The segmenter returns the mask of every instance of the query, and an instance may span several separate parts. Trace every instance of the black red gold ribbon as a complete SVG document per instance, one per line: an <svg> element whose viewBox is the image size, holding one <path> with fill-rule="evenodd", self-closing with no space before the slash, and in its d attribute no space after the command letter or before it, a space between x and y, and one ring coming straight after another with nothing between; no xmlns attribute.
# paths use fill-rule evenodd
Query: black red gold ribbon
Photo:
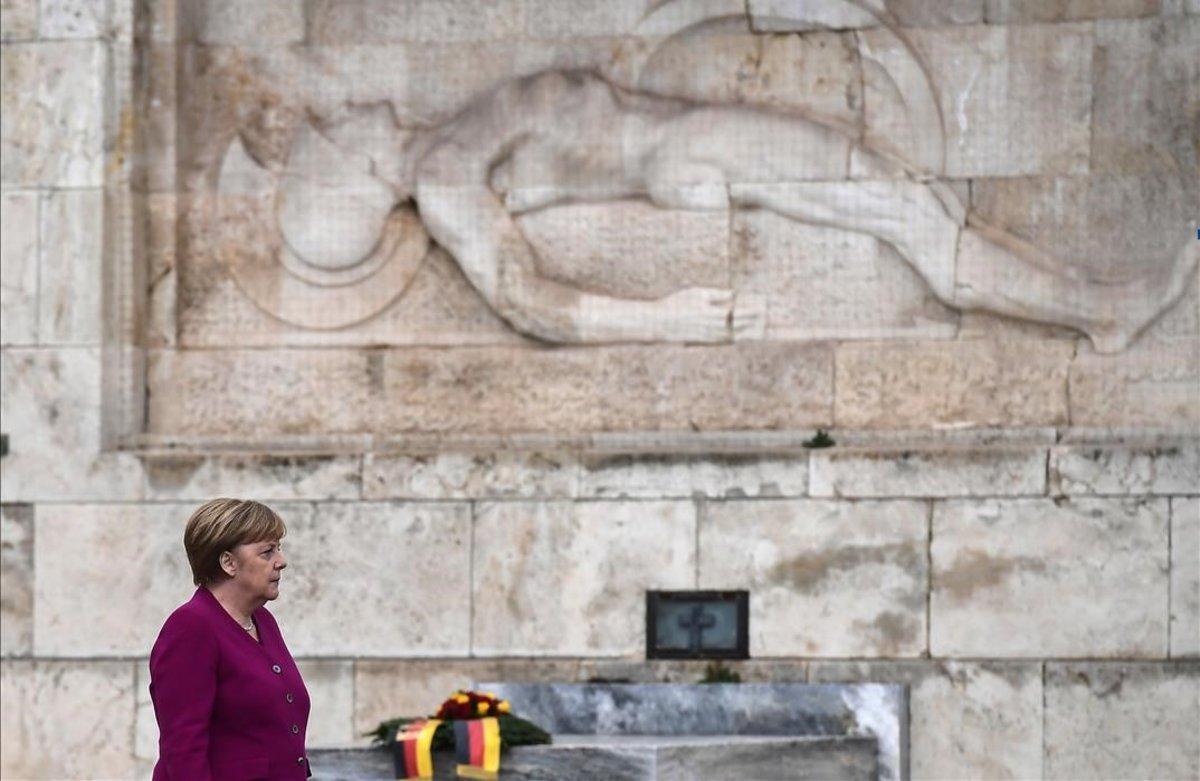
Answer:
<svg viewBox="0 0 1200 781"><path fill-rule="evenodd" d="M457 767L458 778L483 779L497 779L500 759L500 734L498 718L487 717L478 719L454 721Z"/></svg>
<svg viewBox="0 0 1200 781"><path fill-rule="evenodd" d="M396 738L397 745L394 752L395 775L397 779L430 779L433 775L431 748L432 740L437 728L442 722L437 719L424 719L411 722L398 732Z"/></svg>

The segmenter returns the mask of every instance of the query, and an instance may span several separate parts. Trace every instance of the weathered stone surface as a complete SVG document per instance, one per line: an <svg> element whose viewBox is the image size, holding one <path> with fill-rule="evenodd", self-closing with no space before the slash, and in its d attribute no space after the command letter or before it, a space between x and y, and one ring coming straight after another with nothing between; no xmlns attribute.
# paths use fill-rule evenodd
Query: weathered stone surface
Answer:
<svg viewBox="0 0 1200 781"><path fill-rule="evenodd" d="M1071 656L1163 656L1167 648L1167 500L1074 499L1070 500L1015 499L1011 500L950 500L936 504L933 511L930 651L934 656L1013 657Z"/></svg>
<svg viewBox="0 0 1200 781"><path fill-rule="evenodd" d="M1132 175L1094 175L1087 177L1061 178L1024 177L1008 179L988 179L972 182L971 207L983 220L1029 242L1076 273L1092 279L1121 280L1172 269L1183 241L1194 240L1193 231L1186 229L1194 214L1196 199L1186 191L1187 186L1177 173Z"/></svg>
<svg viewBox="0 0 1200 781"><path fill-rule="evenodd" d="M34 652L41 656L84 657L107 655L146 655L170 611L189 599L195 588L182 542L183 528L193 506L116 504L96 505L44 504L38 506L37 529L34 542L35 561L55 561L54 567L39 567L35 573ZM118 558L125 563L119 567L113 564Z"/></svg>
<svg viewBox="0 0 1200 781"><path fill-rule="evenodd" d="M941 304L932 294L927 283L889 246L868 235L801 223L766 211L739 211L734 216L733 281L738 293L763 296L766 303L766 339L874 338L897 337L953 338L956 330L958 314Z"/></svg>
<svg viewBox="0 0 1200 781"><path fill-rule="evenodd" d="M0 143L0 179L6 184L31 186L96 187L102 185L102 105L105 51L101 43L63 42L6 45L0 53L0 67L3 73Z"/></svg>
<svg viewBox="0 0 1200 781"><path fill-rule="evenodd" d="M0 38L5 41L29 39L37 35L38 0L0 0Z"/></svg>
<svg viewBox="0 0 1200 781"><path fill-rule="evenodd" d="M309 7L310 20L309 39L319 44L384 43L407 42L429 43L462 42L521 37L525 26L525 0L501 0L483 5L471 0L419 0L399 4L384 0L316 0Z"/></svg>
<svg viewBox="0 0 1200 781"><path fill-rule="evenodd" d="M1191 657L1200 656L1200 498L1173 497L1171 501L1170 645L1170 656L1175 657Z"/></svg>
<svg viewBox="0 0 1200 781"><path fill-rule="evenodd" d="M689 502L659 502L515 503L479 504L475 524L472 654L482 655L569 655L604 656L637 654L645 648L644 591L652 589L679 589L692 587L695 576L695 506Z"/></svg>
<svg viewBox="0 0 1200 781"><path fill-rule="evenodd" d="M232 496L256 499L260 501L354 499L361 498L360 458L356 456L214 456L148 455L143 458L146 499L154 501L206 500L215 496Z"/></svg>
<svg viewBox="0 0 1200 781"><path fill-rule="evenodd" d="M1071 365L1069 382L1070 420L1073 425L1091 427L1122 426L1162 427L1187 432L1200 430L1200 396L1195 391L1200 379L1200 339L1193 338L1159 342L1140 342L1123 353L1111 355L1097 354L1085 345Z"/></svg>
<svg viewBox="0 0 1200 781"><path fill-rule="evenodd" d="M364 432L382 434L404 431L541 432L567 433L594 430L793 428L828 424L832 373L829 349L825 345L744 343L717 347L665 346L618 346L579 350L495 348L385 350L153 351L149 359L150 430L158 432L266 437L279 435ZM258 378L270 375L274 380L265 388Z"/></svg>
<svg viewBox="0 0 1200 781"><path fill-rule="evenodd" d="M583 460L580 476L580 497L617 498L701 497L718 498L803 496L806 492L808 469L804 455L790 456L734 455L682 456L666 454L591 456Z"/></svg>
<svg viewBox="0 0 1200 781"><path fill-rule="evenodd" d="M651 38L624 40L618 54L613 58L609 75L619 84L641 91L700 101L750 105L803 113L853 128L861 121L863 104L859 62L854 40L849 34L817 33L802 35L752 35L735 22L730 29L711 30L702 28L665 39ZM837 179L845 175L844 161L830 161L829 174Z"/></svg>
<svg viewBox="0 0 1200 781"><path fill-rule="evenodd" d="M152 778L153 770L159 756L159 731L149 690L150 676L147 657L134 662L135 672L135 716L133 753L137 769L137 778Z"/></svg>
<svg viewBox="0 0 1200 781"><path fill-rule="evenodd" d="M925 650L927 505L920 502L835 502L794 500L773 502L715 502L704 505L700 520L699 589L750 589L750 656L917 656Z"/></svg>
<svg viewBox="0 0 1200 781"><path fill-rule="evenodd" d="M305 738L305 748L321 748L351 745L354 741L353 721L354 701L354 662L347 660L297 659L297 665L311 698L311 708Z"/></svg>
<svg viewBox="0 0 1200 781"><path fill-rule="evenodd" d="M1067 369L1074 349L1071 343L973 340L956 342L839 344L836 353L837 393L834 418L840 427L883 428L958 426L1013 426L1059 425L1067 422Z"/></svg>
<svg viewBox="0 0 1200 781"><path fill-rule="evenodd" d="M573 498L576 494L578 466L574 456L566 453L532 453L502 451L483 454L443 452L424 455L366 455L363 464L363 494L366 499L394 499L539 498Z"/></svg>
<svg viewBox="0 0 1200 781"><path fill-rule="evenodd" d="M941 2L929 2L925 0L870 0L852 3L826 0L813 3L802 3L795 0L748 0L753 29L774 32L831 28L857 28L878 26L880 22L870 11L889 14L905 27L979 23L983 21L984 0L945 0Z"/></svg>
<svg viewBox="0 0 1200 781"><path fill-rule="evenodd" d="M1003 24L1037 22L1056 22L1078 20L1151 16L1158 13L1161 0L986 0L985 15L989 24Z"/></svg>
<svg viewBox="0 0 1200 781"><path fill-rule="evenodd" d="M100 352L94 348L25 349L6 348L0 356L2 393L0 399L5 431L9 436L9 451L0 462L0 493L5 501L138 500L142 494L142 477L138 460L128 453L100 452Z"/></svg>
<svg viewBox="0 0 1200 781"><path fill-rule="evenodd" d="M525 0L525 31L531 38L553 40L575 37L592 37L604 35L622 35L633 31L647 14L647 7L643 0L583 0L566 5L554 0Z"/></svg>
<svg viewBox="0 0 1200 781"><path fill-rule="evenodd" d="M1062 446L1050 448L1049 473L1049 488L1052 494L1106 495L1150 494L1163 495L1192 492L1200 482L1200 446L1189 440L1161 446L1108 448L1096 446Z"/></svg>
<svg viewBox="0 0 1200 781"><path fill-rule="evenodd" d="M945 175L951 177L1004 176L1062 173L1087 173L1089 160L1092 36L1090 25L1030 26L1006 28L975 25L911 30L907 37L928 64L938 91L945 134ZM894 98L895 84L890 79L867 79L865 100L867 129L903 151L914 147L917 137L937 133L936 116L907 116L908 103ZM875 59L885 62L898 57L910 59L899 39L887 31L867 30L859 34Z"/></svg>
<svg viewBox="0 0 1200 781"><path fill-rule="evenodd" d="M629 201L570 205L538 210L518 219L521 229L536 253L540 274L578 288L622 297L657 298L689 286L723 287L729 279L729 214L718 212L694 212L663 210L646 202Z"/></svg>
<svg viewBox="0 0 1200 781"><path fill-rule="evenodd" d="M1042 495L1045 491L1045 451L1033 448L1006 450L954 450L853 451L834 448L813 451L810 457L810 495L828 497L920 497L1027 495Z"/></svg>
<svg viewBox="0 0 1200 781"><path fill-rule="evenodd" d="M1045 704L1045 777L1049 779L1126 778L1188 779L1200 776L1200 733L1194 727L1200 720L1200 663L1047 663Z"/></svg>
<svg viewBox="0 0 1200 781"><path fill-rule="evenodd" d="M180 4L181 39L209 44L263 45L295 43L305 39L305 0L257 0L248 4L239 0L186 0Z"/></svg>
<svg viewBox="0 0 1200 781"><path fill-rule="evenodd" d="M470 572L471 511L467 504L332 503L315 505L310 512L291 511L285 518L289 531L284 543L290 559L290 571L285 570L281 599L272 607L294 656L464 655L468 651L471 607L470 585L467 578L446 574ZM400 599L397 595L412 595L414 599Z"/></svg>
<svg viewBox="0 0 1200 781"><path fill-rule="evenodd" d="M33 505L0 504L0 585L0 626L0 656L24 656L32 653L34 574L33 543L35 531Z"/></svg>
<svg viewBox="0 0 1200 781"><path fill-rule="evenodd" d="M911 778L938 779L990 778L1032 779L1040 777L1042 757L1042 687L1040 663L994 662L813 662L810 668L811 682L872 681L909 684Z"/></svg>
<svg viewBox="0 0 1200 781"><path fill-rule="evenodd" d="M39 199L36 192L6 191L0 194L0 269L0 334L2 344L31 344L37 341L38 269L38 219Z"/></svg>
<svg viewBox="0 0 1200 781"><path fill-rule="evenodd" d="M437 660L398 659L394 660L358 660L355 665L355 701L354 726L355 744L365 744L370 741L361 734L374 729L383 721L399 717L430 716L456 690L473 687L479 682L491 680L522 682L573 682L579 679L580 661L564 659L532 660L441 659Z"/></svg>
<svg viewBox="0 0 1200 781"><path fill-rule="evenodd" d="M711 661L689 660L648 660L638 661L591 659L581 660L578 680L586 682L602 681L640 683L701 683L709 671ZM764 659L760 660L731 660L723 663L726 667L740 675L742 681L749 683L803 683L808 681L808 662L790 659L778 660Z"/></svg>
<svg viewBox="0 0 1200 781"><path fill-rule="evenodd" d="M39 317L39 341L44 344L81 345L98 345L101 340L101 322L103 222L103 193L99 189L51 191L42 198L41 215Z"/></svg>
<svg viewBox="0 0 1200 781"><path fill-rule="evenodd" d="M39 20L40 37L48 39L93 39L101 37L106 30L108 19L108 3L103 0L41 0Z"/></svg>
<svg viewBox="0 0 1200 781"><path fill-rule="evenodd" d="M88 662L4 660L0 665L0 685L5 693L0 703L0 776L16 779L49 778L127 778L133 773L134 665L129 662L92 661ZM80 718L81 708L86 706L87 718Z"/></svg>
<svg viewBox="0 0 1200 781"><path fill-rule="evenodd" d="M1176 185L1181 183L1192 186L1191 214L1193 218L1200 167L1197 151L1200 135L1196 120L1200 107L1200 66L1195 55L1200 43L1200 18L1185 18L1098 22L1096 28L1097 46L1091 170L1128 173L1144 171Z"/></svg>

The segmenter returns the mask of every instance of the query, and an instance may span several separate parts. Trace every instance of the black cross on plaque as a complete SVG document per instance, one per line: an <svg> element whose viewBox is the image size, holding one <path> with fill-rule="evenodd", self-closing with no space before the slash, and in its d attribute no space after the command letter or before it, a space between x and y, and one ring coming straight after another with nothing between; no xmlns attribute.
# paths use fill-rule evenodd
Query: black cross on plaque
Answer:
<svg viewBox="0 0 1200 781"><path fill-rule="evenodd" d="M689 633L689 648L694 652L698 652L701 648L702 633L705 629L713 627L716 623L716 617L706 612L703 604L697 604L692 606L688 614L679 616L678 621L680 628L687 629Z"/></svg>

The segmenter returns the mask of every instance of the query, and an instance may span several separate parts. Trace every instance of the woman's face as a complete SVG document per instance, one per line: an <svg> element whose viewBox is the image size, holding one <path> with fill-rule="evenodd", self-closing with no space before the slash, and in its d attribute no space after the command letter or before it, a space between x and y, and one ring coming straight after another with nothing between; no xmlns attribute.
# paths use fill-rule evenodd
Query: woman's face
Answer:
<svg viewBox="0 0 1200 781"><path fill-rule="evenodd" d="M237 563L237 567L234 579L243 590L266 600L275 600L279 595L279 581L282 570L288 565L279 540L240 544L232 550Z"/></svg>

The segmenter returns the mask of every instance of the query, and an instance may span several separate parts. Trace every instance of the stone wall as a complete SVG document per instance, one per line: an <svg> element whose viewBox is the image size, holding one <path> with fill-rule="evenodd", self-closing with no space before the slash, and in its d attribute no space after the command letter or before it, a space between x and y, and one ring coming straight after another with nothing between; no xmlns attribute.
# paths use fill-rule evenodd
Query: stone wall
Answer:
<svg viewBox="0 0 1200 781"><path fill-rule="evenodd" d="M356 65L363 100L383 92L432 122L499 74L606 62L644 15L647 2L195 1L176 15L171 3L3 0L3 67L3 459L0 770L4 778L147 777L158 752L145 661L161 620L193 591L179 537L196 503L219 494L262 498L284 514L290 564L281 599L272 605L313 696L309 746L359 745L381 718L422 712L470 680L698 680L704 665L643 660L643 592L650 588L749 588L752 660L735 665L746 680L884 680L912 685L912 776L922 778L1196 778L1200 764L1200 320L1197 286L1124 351L1100 354L1079 330L947 307L884 242L757 213L663 215L642 204L529 217L530 238L582 283L658 290L721 279L767 299L764 338L725 345L634 344L550 348L512 330L473 289L447 252L433 250L401 300L355 328L320 332L281 323L255 308L188 233L188 164L202 171L207 139L194 128L206 64L233 50L284 59L303 46ZM975 209L1030 242L1053 242L1081 268L1121 274L1169 250L1170 159L1195 165L1200 8L1193 0L887 2L887 7L931 65L947 117L944 177ZM784 102L798 95L826 113L902 133L880 79L847 79L843 66L868 49L888 63L888 39L866 16L801 18L782 0L736 0L756 25L707 29L702 68L686 46L652 86L668 92ZM589 249L616 263L606 274L569 253ZM832 431L833 449L801 447L818 426ZM585 238L563 242L555 218ZM1140 209L1129 233L1109 228Z"/></svg>

